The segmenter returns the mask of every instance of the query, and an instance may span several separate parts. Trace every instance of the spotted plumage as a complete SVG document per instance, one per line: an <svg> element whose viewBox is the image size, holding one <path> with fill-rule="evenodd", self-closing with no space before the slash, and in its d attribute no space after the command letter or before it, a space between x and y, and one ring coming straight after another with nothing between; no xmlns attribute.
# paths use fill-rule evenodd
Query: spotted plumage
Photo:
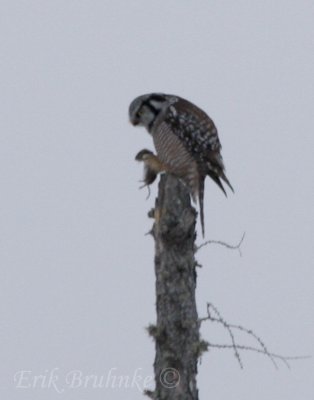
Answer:
<svg viewBox="0 0 314 400"><path fill-rule="evenodd" d="M224 172L224 164L220 153L221 147L216 127L208 115L194 104L178 96L158 93L153 93L140 96L133 100L129 108L129 115L132 125L143 125L152 136L157 153L158 159L164 170L180 178L187 186L194 201L199 198L202 230L204 236L204 213L203 209L204 189L204 181L208 174L226 195L221 179L233 190L233 189Z"/></svg>

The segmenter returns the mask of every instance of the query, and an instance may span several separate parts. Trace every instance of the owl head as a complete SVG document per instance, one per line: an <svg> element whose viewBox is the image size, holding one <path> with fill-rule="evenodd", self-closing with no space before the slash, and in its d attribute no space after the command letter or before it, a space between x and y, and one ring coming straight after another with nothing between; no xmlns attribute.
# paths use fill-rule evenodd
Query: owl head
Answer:
<svg viewBox="0 0 314 400"><path fill-rule="evenodd" d="M167 95L160 93L152 93L139 96L132 101L129 107L129 116L130 122L134 125L140 125L145 127L149 132L156 118L159 114L168 104Z"/></svg>

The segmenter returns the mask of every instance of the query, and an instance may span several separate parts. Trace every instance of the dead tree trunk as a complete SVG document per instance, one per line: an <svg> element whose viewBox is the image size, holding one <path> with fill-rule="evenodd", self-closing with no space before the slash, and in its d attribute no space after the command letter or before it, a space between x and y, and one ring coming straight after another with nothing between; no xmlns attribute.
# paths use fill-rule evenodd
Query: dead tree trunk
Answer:
<svg viewBox="0 0 314 400"><path fill-rule="evenodd" d="M170 175L163 175L160 180L158 197L156 203L154 213L155 222L152 231L155 242L156 303L157 315L157 325L149 328L150 334L155 338L156 352L154 367L156 387L154 392L148 394L156 400L198 400L198 392L196 382L197 362L201 349L198 318L195 299L196 279L196 262L194 257L195 239L196 210L191 206L190 196L185 186L177 179Z"/></svg>

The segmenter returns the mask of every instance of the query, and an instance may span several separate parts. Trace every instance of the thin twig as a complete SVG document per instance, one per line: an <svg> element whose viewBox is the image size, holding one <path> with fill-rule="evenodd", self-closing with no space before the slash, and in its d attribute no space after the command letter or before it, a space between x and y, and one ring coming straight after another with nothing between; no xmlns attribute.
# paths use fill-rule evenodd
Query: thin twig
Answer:
<svg viewBox="0 0 314 400"><path fill-rule="evenodd" d="M278 369L278 366L275 361L274 358L271 353L270 354L266 346L259 336L255 334L252 330L247 329L239 325L237 325L229 324L230 328L238 329L239 330L246 333L251 336L255 338L255 340L259 343L261 347L264 352L264 354L268 356L272 362L276 369Z"/></svg>
<svg viewBox="0 0 314 400"><path fill-rule="evenodd" d="M256 335L253 331L246 328L240 325L230 324L225 321L222 317L218 310L213 304L209 303L207 305L207 309L208 319L211 319L210 320L218 323L222 323L228 330L229 331L233 328L241 331L246 333L251 336L255 338L255 340L259 343L263 350L265 355L266 355L270 358L276 369L278 369L278 367L274 359L273 359L266 346L258 335ZM212 308L215 312L217 314L218 318L212 317L210 314L209 309Z"/></svg>
<svg viewBox="0 0 314 400"><path fill-rule="evenodd" d="M241 239L237 245L231 245L223 241L217 240L209 240L196 247L196 252L202 248L203 247L209 244L216 244L221 245L229 249L236 250L238 250L241 257L242 255L241 249L240 247L245 237L245 232L244 232Z"/></svg>
<svg viewBox="0 0 314 400"><path fill-rule="evenodd" d="M218 317L218 319L217 321L223 325L227 330L230 336L232 343L232 348L233 346L235 356L237 359L242 370L243 368L243 364L239 353L237 347L235 340L234 335L230 327L227 322L223 319L218 310L216 307L209 303L207 305L207 311L208 317L210 320L214 320L210 313L210 308L212 308Z"/></svg>
<svg viewBox="0 0 314 400"><path fill-rule="evenodd" d="M226 322L218 310L213 304L207 302L207 317L199 319L200 324L201 323L209 320L213 322L216 322L224 326L227 330L230 336L232 344L214 344L208 343L209 347L219 348L224 349L233 349L236 358L239 363L241 368L243 368L243 364L239 354L239 350L247 350L252 351L263 354L269 357L276 369L278 369L278 366L274 359L280 359L289 369L290 367L288 360L294 360L312 358L309 356L299 356L287 357L283 356L273 353L269 352L266 346L259 336L255 334L252 330L245 328L240 325L231 324ZM232 329L236 329L241 331L253 337L259 344L262 348L252 347L254 346L239 345L236 343L234 335ZM211 313L211 309L214 311L217 317L213 316Z"/></svg>
<svg viewBox="0 0 314 400"><path fill-rule="evenodd" d="M291 368L289 363L288 362L288 361L293 360L300 360L312 358L311 356L284 356L273 353L267 353L273 358L275 358L281 360L289 369ZM263 349L259 349L251 346L240 345L236 345L238 350L245 350L263 354L265 355L265 353ZM213 348L224 349L233 349L233 345L231 343L230 345L226 344L215 344L207 342L209 347Z"/></svg>

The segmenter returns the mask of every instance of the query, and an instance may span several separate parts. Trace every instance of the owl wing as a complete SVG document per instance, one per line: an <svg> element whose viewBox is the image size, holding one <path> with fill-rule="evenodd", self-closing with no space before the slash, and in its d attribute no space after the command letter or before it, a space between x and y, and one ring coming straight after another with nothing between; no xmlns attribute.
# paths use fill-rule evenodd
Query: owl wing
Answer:
<svg viewBox="0 0 314 400"><path fill-rule="evenodd" d="M211 118L203 111L193 104L184 99L179 98L177 102L170 106L164 120L171 124L173 131L196 158L201 161L210 161L214 153L219 153L221 149L221 145L219 139L217 129Z"/></svg>
<svg viewBox="0 0 314 400"><path fill-rule="evenodd" d="M210 117L202 110L185 99L179 98L174 104L170 106L164 120L171 124L173 131L179 138L190 153L194 157L198 164L199 170L202 175L209 175L226 195L226 193L220 181L220 178L224 180L233 191L232 187L224 172L225 169L222 157L220 152L222 147L220 143L216 126Z"/></svg>

